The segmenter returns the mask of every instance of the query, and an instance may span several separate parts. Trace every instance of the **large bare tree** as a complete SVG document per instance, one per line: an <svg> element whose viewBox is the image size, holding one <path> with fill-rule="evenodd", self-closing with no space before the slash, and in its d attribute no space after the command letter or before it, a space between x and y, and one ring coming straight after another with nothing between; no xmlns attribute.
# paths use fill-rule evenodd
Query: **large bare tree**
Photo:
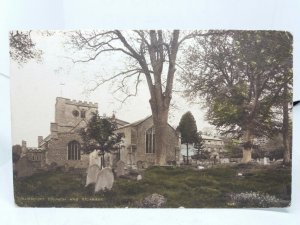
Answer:
<svg viewBox="0 0 300 225"><path fill-rule="evenodd" d="M99 56L109 52L120 53L127 57L131 64L120 72L110 77L102 79L93 89L97 88L104 83L116 79L121 78L120 85L120 89L124 88L124 80L135 77L135 91L133 94L126 91L127 95L125 99L137 93L137 88L143 75L146 80L150 94L150 103L156 135L155 143L156 149L156 165L166 165L166 140L168 121L168 117L173 87L174 77L176 69L176 63L180 46L186 40L192 38L195 33L186 33L181 36L179 30L168 31L156 30L145 31L145 30L124 31L116 30L111 30L107 31L76 31L71 34L71 43L80 53L80 59L76 59L75 62L88 62L96 60Z"/></svg>

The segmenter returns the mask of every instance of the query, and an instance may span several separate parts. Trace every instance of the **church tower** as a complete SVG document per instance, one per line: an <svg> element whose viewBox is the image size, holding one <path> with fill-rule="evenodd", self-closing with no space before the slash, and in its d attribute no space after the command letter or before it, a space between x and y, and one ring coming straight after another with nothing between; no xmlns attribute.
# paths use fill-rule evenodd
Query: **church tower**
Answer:
<svg viewBox="0 0 300 225"><path fill-rule="evenodd" d="M68 98L57 97L56 99L55 110L55 123L52 123L51 126L56 132L68 132L77 127L81 127L87 123L95 112L98 110L98 104L96 103L89 102L83 101L79 101L67 99Z"/></svg>

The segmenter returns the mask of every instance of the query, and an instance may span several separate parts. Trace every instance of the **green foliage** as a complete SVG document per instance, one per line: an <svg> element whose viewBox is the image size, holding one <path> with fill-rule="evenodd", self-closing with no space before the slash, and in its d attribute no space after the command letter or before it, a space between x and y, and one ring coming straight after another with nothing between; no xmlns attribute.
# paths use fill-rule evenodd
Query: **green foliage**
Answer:
<svg viewBox="0 0 300 225"><path fill-rule="evenodd" d="M275 196L253 192L244 192L246 193L241 193L235 194L237 193L230 194L231 204L236 207L239 208L253 208L257 207L261 208L276 207L285 207L289 205L289 202L276 198Z"/></svg>
<svg viewBox="0 0 300 225"><path fill-rule="evenodd" d="M270 136L280 131L281 122L278 116L279 99L281 98L285 84L289 84L289 96L291 96L292 68L292 36L286 32L262 31L222 31L213 35L205 35L197 38L197 45L188 51L189 58L186 62L186 73L182 77L187 87L187 96L191 97L198 96L206 100L207 114L208 121L224 131L223 133L230 133L240 136L247 130L253 135L261 136L266 135Z"/></svg>
<svg viewBox="0 0 300 225"><path fill-rule="evenodd" d="M114 134L114 132L113 132L116 128L115 124L114 124L107 118L101 118L98 113L97 111L88 122L86 129L81 129L80 134L84 142L85 148L84 148L86 152L89 152L100 148L101 151L110 151L114 146L116 144L120 142L122 136L119 134Z"/></svg>
<svg viewBox="0 0 300 225"><path fill-rule="evenodd" d="M230 141L226 143L225 148L227 156L231 158L242 158L243 154L241 146L237 143L234 142L234 141Z"/></svg>
<svg viewBox="0 0 300 225"><path fill-rule="evenodd" d="M209 157L209 153L207 151L203 151L205 150L204 141L200 133L198 133L198 139L194 146L197 149L195 154L192 157L192 159L200 160L203 159L208 159Z"/></svg>
<svg viewBox="0 0 300 225"><path fill-rule="evenodd" d="M179 125L177 128L177 129L181 134L181 142L184 143L188 144L189 143L198 143L199 141L199 136L197 132L197 126L194 117L190 111L186 112L181 118Z"/></svg>

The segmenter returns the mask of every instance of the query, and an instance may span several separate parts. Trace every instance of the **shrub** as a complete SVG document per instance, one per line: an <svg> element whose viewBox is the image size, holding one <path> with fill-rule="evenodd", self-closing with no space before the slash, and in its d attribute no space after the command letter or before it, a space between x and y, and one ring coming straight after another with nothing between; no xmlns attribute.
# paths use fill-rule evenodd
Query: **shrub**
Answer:
<svg viewBox="0 0 300 225"><path fill-rule="evenodd" d="M288 205L289 203L285 201L279 199L274 196L268 194L264 194L255 192L246 192L242 193L233 193L229 194L231 202L227 205L230 205L239 208L245 208L243 207L251 208L253 207L258 208L279 207L283 207Z"/></svg>

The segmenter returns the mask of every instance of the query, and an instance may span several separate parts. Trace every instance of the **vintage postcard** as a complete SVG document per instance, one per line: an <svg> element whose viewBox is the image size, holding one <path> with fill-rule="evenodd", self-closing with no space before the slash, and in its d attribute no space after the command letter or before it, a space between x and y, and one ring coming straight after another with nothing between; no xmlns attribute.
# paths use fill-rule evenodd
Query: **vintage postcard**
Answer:
<svg viewBox="0 0 300 225"><path fill-rule="evenodd" d="M38 30L14 30L9 32L11 67L12 145L15 204L21 207L79 207L116 208L253 208L288 207L291 202L292 115L293 47L293 38L291 33L285 31L243 30L72 30L68 31Z"/></svg>

